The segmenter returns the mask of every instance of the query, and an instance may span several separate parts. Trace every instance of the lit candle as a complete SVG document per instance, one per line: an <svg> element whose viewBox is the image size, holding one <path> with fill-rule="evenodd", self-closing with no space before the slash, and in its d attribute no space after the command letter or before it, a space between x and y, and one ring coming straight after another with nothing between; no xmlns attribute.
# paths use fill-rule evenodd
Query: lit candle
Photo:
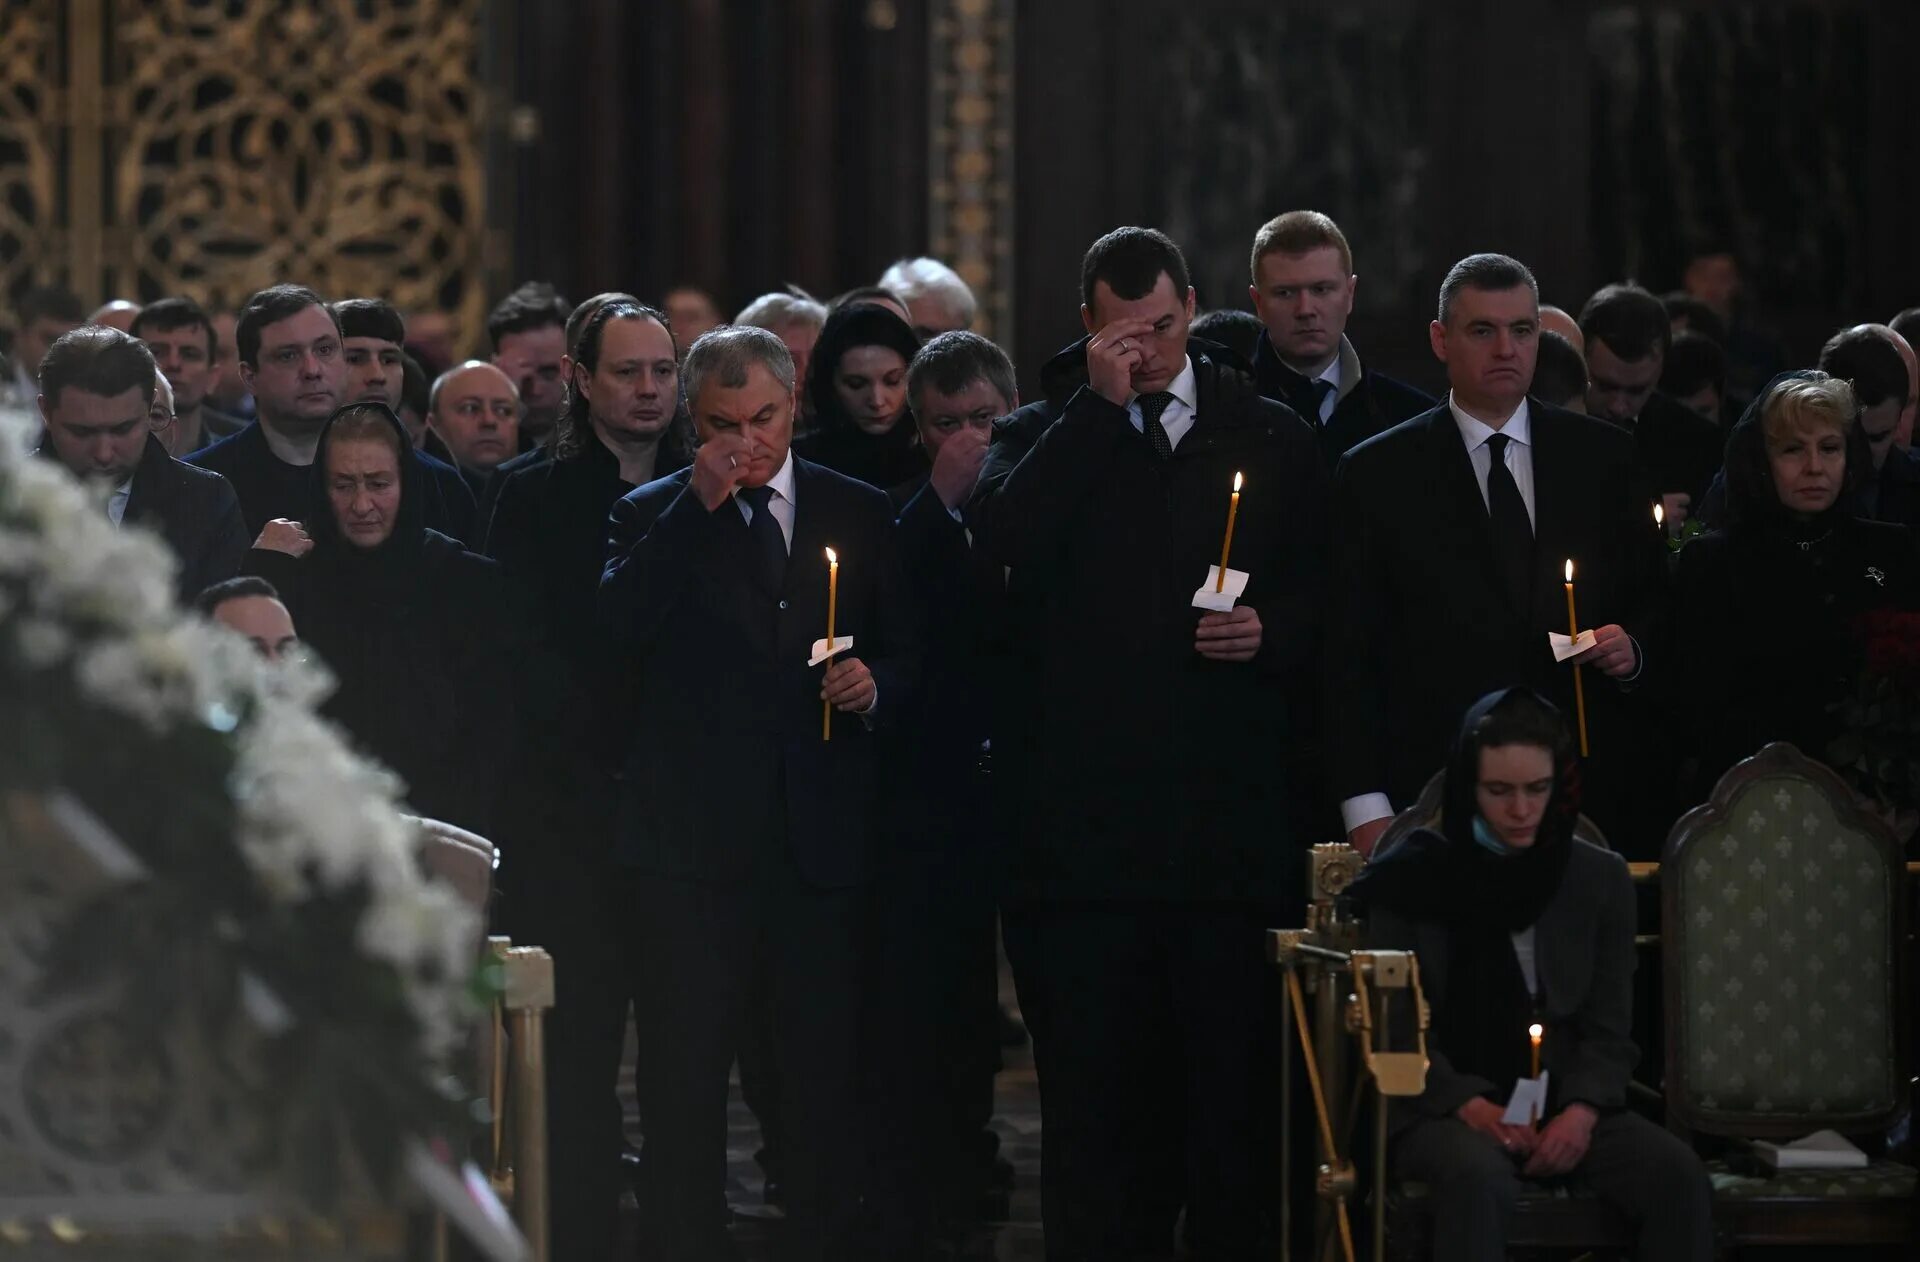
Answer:
<svg viewBox="0 0 1920 1262"><path fill-rule="evenodd" d="M833 663L837 600L837 576L838 566L837 555L832 547L826 547L825 552L829 565L829 603L826 638L827 642L827 666L830 671ZM831 739L832 703L823 698L823 741Z"/></svg>
<svg viewBox="0 0 1920 1262"><path fill-rule="evenodd" d="M1536 1023L1529 1026L1528 1032L1531 1045L1531 1057L1532 1075L1536 1080L1541 1074L1541 1049L1543 1034L1543 1028L1541 1024Z"/></svg>
<svg viewBox="0 0 1920 1262"><path fill-rule="evenodd" d="M1664 514L1663 505L1656 502L1653 506L1653 515L1656 526L1664 532Z"/></svg>
<svg viewBox="0 0 1920 1262"><path fill-rule="evenodd" d="M1224 592L1230 550L1237 516L1238 503L1243 482L1242 473L1236 472L1233 482L1229 513L1218 571L1216 593Z"/></svg>
<svg viewBox="0 0 1920 1262"><path fill-rule="evenodd" d="M1574 678L1576 694L1576 707L1581 757L1587 757L1589 753L1583 683L1581 668L1576 662L1574 669ZM1569 558L1565 563L1565 590L1569 614L1569 635L1577 641L1579 630L1577 620L1573 577L1574 573L1573 563Z"/></svg>

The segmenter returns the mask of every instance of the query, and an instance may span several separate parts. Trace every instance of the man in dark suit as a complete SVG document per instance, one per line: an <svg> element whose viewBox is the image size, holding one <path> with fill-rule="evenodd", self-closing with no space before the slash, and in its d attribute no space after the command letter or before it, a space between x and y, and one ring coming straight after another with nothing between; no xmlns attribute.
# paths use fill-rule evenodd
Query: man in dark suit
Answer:
<svg viewBox="0 0 1920 1262"><path fill-rule="evenodd" d="M1316 428L1320 453L1329 471L1349 448L1435 405L1435 400L1420 390L1380 373L1366 372L1345 331L1358 285L1349 244L1334 220L1316 211L1298 210L1284 213L1262 226L1253 240L1250 297L1267 334L1256 343L1253 366L1260 393L1286 404Z"/></svg>
<svg viewBox="0 0 1920 1262"><path fill-rule="evenodd" d="M648 1132L644 1224L658 1256L694 1259L725 1256L724 1229L713 1212L713 1190L724 1174L727 1082L749 984L758 967L767 974L786 1138L787 1237L794 1258L847 1257L857 1201L857 1049L862 893L876 866L878 730L912 702L918 659L912 612L892 560L891 508L884 494L792 457L793 361L778 337L763 330L732 326L707 333L687 354L683 383L702 443L691 468L641 487L614 505L600 613L631 687L615 856L629 870L622 905L631 926L628 969L640 1029L672 1031L642 1057L638 1090ZM829 623L829 547L839 556L836 634L855 640L825 671L808 661Z"/></svg>
<svg viewBox="0 0 1920 1262"><path fill-rule="evenodd" d="M252 295L237 321L235 343L239 373L255 401L257 419L242 430L187 457L187 463L219 473L234 486L250 537L257 538L270 520L301 520L313 509L311 468L322 428L337 407L346 400L347 368L341 328L331 309L312 290L296 285L276 285ZM438 461L413 452L420 474L415 483L422 498L426 526L463 543L476 543L474 498L455 470Z"/></svg>
<svg viewBox="0 0 1920 1262"><path fill-rule="evenodd" d="M484 551L501 563L539 611L538 654L524 666L536 682L526 693L536 735L506 797L499 916L515 938L540 943L557 957L559 1000L549 1024L550 1133L554 1180L555 1256L604 1257L613 1249L617 1221L616 1155L621 1151L618 1103L609 1088L619 1063L628 997L619 973L617 915L609 853L614 790L614 725L626 722L621 704L607 693L618 671L593 633L610 509L637 485L685 468L688 458L671 431L679 394L676 346L660 312L624 298L603 304L574 341L568 402L552 444L502 478Z"/></svg>
<svg viewBox="0 0 1920 1262"><path fill-rule="evenodd" d="M1604 287L1590 298L1579 315L1588 369L1587 414L1627 429L1634 437L1637 477L1649 492L1662 498L1666 522L1675 526L1686 520L1694 505L1701 503L1721 463L1723 436L1719 426L1656 388L1672 341L1671 321L1659 298L1635 284L1617 284Z"/></svg>
<svg viewBox="0 0 1920 1262"><path fill-rule="evenodd" d="M1182 1196L1177 1174L1170 1190L1165 1153L1184 1150L1187 1239L1197 1257L1251 1257L1266 1201L1260 1170L1261 1024L1265 928L1298 913L1306 838L1296 824L1303 787L1290 743L1317 656L1325 513L1322 467L1306 424L1187 339L1194 298L1180 250L1159 231L1121 227L1093 244L1083 263L1083 322L1089 334L1047 366L1048 397L998 423L968 521L996 561L1009 567L1009 622L1018 647L1006 663L994 735L1010 873L1002 927L1033 1041L1044 1103L1043 1205L1049 1258L1168 1256ZM1220 557L1236 472L1245 476L1229 565L1249 576L1242 594L1205 613L1191 603Z"/></svg>
<svg viewBox="0 0 1920 1262"><path fill-rule="evenodd" d="M1538 285L1522 263L1485 253L1458 262L1445 279L1429 338L1452 383L1448 402L1348 452L1336 473L1326 680L1332 780L1353 845L1368 853L1396 810L1409 806L1445 759L1460 713L1495 688L1525 683L1574 713L1572 669L1553 660L1547 634L1569 631L1562 565L1574 562L1580 626L1595 631L1596 644L1573 660L1584 666L1592 758L1586 769L1591 814L1609 828L1610 806L1630 795L1621 766L1634 754L1631 715L1621 686L1639 678L1664 575L1664 553L1646 501L1634 487L1634 439L1616 427L1530 399L1538 330Z"/></svg>
<svg viewBox="0 0 1920 1262"><path fill-rule="evenodd" d="M156 396L157 374L152 353L137 339L105 326L85 325L57 338L39 365L39 407L46 426L41 453L56 459L77 477L110 487L106 510L116 525L144 524L158 531L180 562L175 586L183 600L237 573L250 544L233 490L221 476L175 462L154 434L150 412Z"/></svg>

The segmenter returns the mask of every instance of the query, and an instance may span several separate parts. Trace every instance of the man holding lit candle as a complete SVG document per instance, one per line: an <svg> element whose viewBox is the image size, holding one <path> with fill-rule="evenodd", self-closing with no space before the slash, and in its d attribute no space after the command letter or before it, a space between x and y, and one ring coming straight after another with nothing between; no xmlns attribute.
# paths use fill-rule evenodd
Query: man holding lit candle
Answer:
<svg viewBox="0 0 1920 1262"><path fill-rule="evenodd" d="M875 869L877 747L892 715L910 702L917 679L917 634L892 556L890 505L883 493L791 456L794 365L783 343L768 331L742 326L709 331L688 351L681 374L701 445L690 468L639 488L614 505L600 613L632 690L614 854L627 871L628 973L640 1028L672 1030L674 1037L649 1041L637 1083L648 1138L643 1217L650 1256L706 1258L726 1249L712 1195L725 1163L727 1081L751 981L762 971L772 1015L774 1071L781 1086L788 1241L796 1258L848 1257L858 1192L857 1051L862 894ZM833 595L835 634L855 641L826 667L808 664L829 623L829 546L840 562ZM822 739L822 701L836 711L830 740Z"/></svg>
<svg viewBox="0 0 1920 1262"><path fill-rule="evenodd" d="M1262 1184L1263 1061L1264 928L1298 912L1310 831L1298 824L1311 787L1295 746L1313 702L1325 525L1323 475L1312 429L1186 337L1194 300L1180 250L1158 231L1123 227L1094 242L1083 263L1083 339L1051 361L1041 376L1047 397L998 422L968 521L996 561L1008 567L1009 645L995 725L995 778L1004 793L1010 873L1002 927L1034 1045L1044 1107L1043 1209L1049 1258L1130 1257L1169 1251L1184 1185L1188 1242L1197 1257L1252 1257L1270 1188ZM1229 560L1245 591L1220 602L1208 573L1220 559L1236 472L1243 476ZM1164 1162L1184 1148L1184 1179ZM1203 613L1196 597L1230 606Z"/></svg>
<svg viewBox="0 0 1920 1262"><path fill-rule="evenodd" d="M1571 660L1584 668L1591 758L1586 770L1590 811L1624 849L1657 848L1658 838L1637 841L1630 804L1637 746L1627 685L1639 679L1646 635L1633 636L1657 611L1664 581L1664 549L1646 525L1648 497L1635 488L1633 438L1617 428L1529 398L1539 331L1538 285L1523 264L1501 255L1474 255L1455 265L1443 284L1430 342L1452 385L1447 403L1349 451L1336 474L1327 672L1330 762L1350 841L1367 853L1396 810L1410 806L1443 762L1453 723L1474 698L1498 687L1524 682L1575 713L1574 670L1553 660L1548 634L1569 632L1562 569L1571 557L1578 571L1580 630L1593 633L1593 646Z"/></svg>

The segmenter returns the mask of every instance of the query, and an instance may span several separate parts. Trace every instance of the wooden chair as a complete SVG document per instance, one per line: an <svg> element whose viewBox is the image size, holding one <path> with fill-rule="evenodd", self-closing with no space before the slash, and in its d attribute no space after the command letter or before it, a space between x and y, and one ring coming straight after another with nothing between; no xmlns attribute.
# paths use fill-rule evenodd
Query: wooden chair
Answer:
<svg viewBox="0 0 1920 1262"><path fill-rule="evenodd" d="M1909 971L1904 863L1897 840L1882 821L1858 807L1841 779L1788 744L1772 744L1726 773L1707 802L1680 819L1667 840L1661 871L1667 1040L1665 1083L1669 1125L1681 1133L1745 1139L1792 1139L1826 1127L1848 1134L1872 1154L1878 1137L1908 1109ZM1913 1167L1878 1158L1866 1170L1742 1177L1722 1161L1708 1163L1716 1188L1716 1220L1729 1244L1900 1244L1920 1239Z"/></svg>
<svg viewBox="0 0 1920 1262"><path fill-rule="evenodd" d="M1513 1249L1560 1250L1631 1250L1634 1240L1626 1221L1597 1198L1539 1184L1525 1183L1510 1226L1509 1244ZM1388 1190L1388 1231L1391 1256L1407 1260L1425 1258L1431 1250L1431 1218L1424 1185L1401 1184ZM1438 827L1444 803L1445 771L1436 773L1425 785L1415 804L1395 817L1376 845L1374 858L1384 855L1418 829ZM1613 849L1598 826L1583 813L1576 822L1575 837L1600 848Z"/></svg>

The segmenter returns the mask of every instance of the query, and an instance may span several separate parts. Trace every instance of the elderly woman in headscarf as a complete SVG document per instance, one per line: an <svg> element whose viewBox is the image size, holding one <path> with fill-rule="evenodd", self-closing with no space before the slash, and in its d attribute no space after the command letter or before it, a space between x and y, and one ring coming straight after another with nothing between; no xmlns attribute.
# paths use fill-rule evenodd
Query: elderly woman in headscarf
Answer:
<svg viewBox="0 0 1920 1262"><path fill-rule="evenodd" d="M382 403L360 402L337 409L322 432L313 465L314 487L306 521L271 521L248 556L247 571L272 581L310 647L339 681L321 711L342 725L361 747L397 772L406 784L405 799L416 812L488 834L497 793L512 763L514 642L525 620L515 616L499 566L423 525L422 468L400 420Z"/></svg>
<svg viewBox="0 0 1920 1262"><path fill-rule="evenodd" d="M916 447L915 428L910 419L906 384L908 368L920 344L908 322L886 307L861 300L832 311L814 347L805 388L813 419L813 430L793 443L795 455L885 490L910 480L925 471L926 457Z"/></svg>
<svg viewBox="0 0 1920 1262"><path fill-rule="evenodd" d="M1636 1227L1639 1259L1708 1259L1712 1254L1711 1194L1703 1166L1679 1138L1625 1108L1629 1074L1639 1054L1631 1038L1634 900L1626 865L1617 855L1573 837L1578 814L1577 758L1560 714L1539 695L1517 687L1485 696L1467 713L1448 765L1440 828L1415 832L1367 866L1348 893L1368 915L1368 937L1374 946L1415 950L1432 1013L1426 1090L1397 1107L1390 1123L1390 1160L1398 1178L1427 1184L1433 1197L1436 1260L1504 1258L1507 1226L1522 1180L1568 1179L1585 1184ZM1541 1063L1549 1088L1536 1120L1507 1123L1503 1116L1519 1080L1532 1077L1530 1026L1542 1026Z"/></svg>
<svg viewBox="0 0 1920 1262"><path fill-rule="evenodd" d="M1683 783L1691 801L1703 801L1727 768L1773 741L1789 741L1813 758L1824 758L1843 730L1840 703L1854 687L1864 661L1861 620L1876 612L1920 607L1920 555L1910 528L1856 516L1857 490L1874 472L1851 385L1816 370L1777 376L1747 410L1728 438L1724 474L1726 505L1721 527L1688 543L1679 556L1669 694L1676 714L1689 726Z"/></svg>

